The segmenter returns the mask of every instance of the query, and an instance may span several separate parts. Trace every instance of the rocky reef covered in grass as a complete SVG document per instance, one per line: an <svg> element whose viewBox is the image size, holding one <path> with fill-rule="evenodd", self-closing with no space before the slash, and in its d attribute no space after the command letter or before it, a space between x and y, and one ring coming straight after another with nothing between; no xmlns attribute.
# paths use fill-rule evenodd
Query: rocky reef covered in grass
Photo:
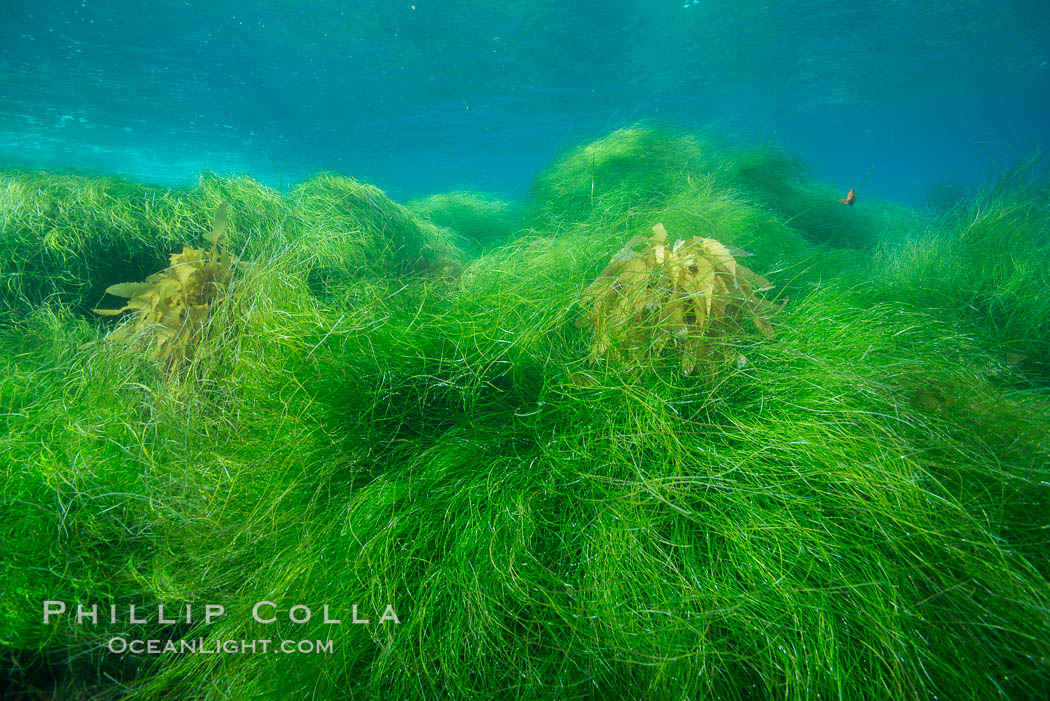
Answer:
<svg viewBox="0 0 1050 701"><path fill-rule="evenodd" d="M0 173L0 500L0 664L18 689L66 697L279 695L504 698L878 698L1045 697L1050 691L1050 398L1047 394L1047 185L1018 172L935 218L864 198L848 208L789 159L764 150L734 150L707 137L639 124L572 150L538 176L528 201L519 207L476 192L441 194L401 206L369 184L326 173L282 195L248 179L204 175L196 187L173 191L107 177L35 172ZM121 304L105 288L157 274L183 246L199 245L224 203L230 216L224 238L239 261L221 297L209 297L205 329L176 372L111 333L137 321L91 313ZM777 305L778 312L743 315L769 333L711 332L701 313L679 321L694 288L709 311L720 303L701 262L679 247L671 265L662 246L693 238L716 241L703 250L726 290L748 279L736 303ZM333 640L328 654L112 654L106 645L116 635L167 640ZM172 611L220 603L228 614L211 622L79 625L69 615L41 625L43 600ZM660 348L596 353L596 320L610 308L633 345L662 338ZM626 244L642 236L647 272L592 287ZM718 341L710 363L683 363L682 349ZM276 623L256 623L250 610L257 601L275 602ZM624 295L597 311L589 288ZM288 609L309 605L311 621L293 624ZM400 622L379 622L390 605ZM325 624L323 606L343 624ZM651 239L659 223L672 237Z"/></svg>

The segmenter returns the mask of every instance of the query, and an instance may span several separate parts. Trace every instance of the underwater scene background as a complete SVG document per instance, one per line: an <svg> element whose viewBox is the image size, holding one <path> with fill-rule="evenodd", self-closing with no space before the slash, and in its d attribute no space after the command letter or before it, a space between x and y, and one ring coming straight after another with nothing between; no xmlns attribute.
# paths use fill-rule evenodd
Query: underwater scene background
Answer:
<svg viewBox="0 0 1050 701"><path fill-rule="evenodd" d="M1050 9L1042 2L715 2L195 2L4 2L0 43L0 697L28 699L201 698L809 699L1050 698L1050 183L1043 154L1050 124Z"/></svg>

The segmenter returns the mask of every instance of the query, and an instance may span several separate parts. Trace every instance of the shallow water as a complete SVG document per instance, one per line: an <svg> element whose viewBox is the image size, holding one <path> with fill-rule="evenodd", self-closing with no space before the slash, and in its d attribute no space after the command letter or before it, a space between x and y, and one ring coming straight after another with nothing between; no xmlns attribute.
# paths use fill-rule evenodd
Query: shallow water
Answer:
<svg viewBox="0 0 1050 701"><path fill-rule="evenodd" d="M0 164L120 172L163 185L192 181L201 169L249 174L273 186L300 181L319 170L335 170L374 182L399 198L466 186L513 197L524 195L535 173L565 148L640 119L669 120L687 127L708 126L739 141L771 143L801 155L819 178L847 189L875 165L864 194L922 206L928 189L945 183L971 185L1046 141L1050 122L1050 6L1040 0L972 0L885 2L710 0L400 2L157 0L147 12L128 0L5 0L0 33Z"/></svg>

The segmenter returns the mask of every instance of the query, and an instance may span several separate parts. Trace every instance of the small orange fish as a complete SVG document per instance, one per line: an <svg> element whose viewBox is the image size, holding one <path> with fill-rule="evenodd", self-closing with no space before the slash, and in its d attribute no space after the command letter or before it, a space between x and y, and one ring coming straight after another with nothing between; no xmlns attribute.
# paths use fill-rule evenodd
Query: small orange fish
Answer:
<svg viewBox="0 0 1050 701"><path fill-rule="evenodd" d="M839 199L838 202L846 204L851 206L855 203L856 197L855 190L851 188L848 193L846 199Z"/></svg>

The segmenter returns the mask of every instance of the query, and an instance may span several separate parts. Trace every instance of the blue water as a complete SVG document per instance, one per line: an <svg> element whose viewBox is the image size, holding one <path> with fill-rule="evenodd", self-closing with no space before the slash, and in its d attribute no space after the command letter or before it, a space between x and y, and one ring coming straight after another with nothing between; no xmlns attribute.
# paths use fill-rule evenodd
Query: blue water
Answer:
<svg viewBox="0 0 1050 701"><path fill-rule="evenodd" d="M875 166L864 194L922 206L927 188L946 182L972 186L1050 138L1050 0L797 0L475 1L351 2L328 0L84 0L0 0L0 164L119 172L162 185L189 182L203 169L249 174L271 185L288 185L326 168L372 181L400 198L466 186L512 197L525 196L533 175L567 147L639 119L667 120L689 128L706 127L741 143L771 143L802 156L816 177L847 188Z"/></svg>

